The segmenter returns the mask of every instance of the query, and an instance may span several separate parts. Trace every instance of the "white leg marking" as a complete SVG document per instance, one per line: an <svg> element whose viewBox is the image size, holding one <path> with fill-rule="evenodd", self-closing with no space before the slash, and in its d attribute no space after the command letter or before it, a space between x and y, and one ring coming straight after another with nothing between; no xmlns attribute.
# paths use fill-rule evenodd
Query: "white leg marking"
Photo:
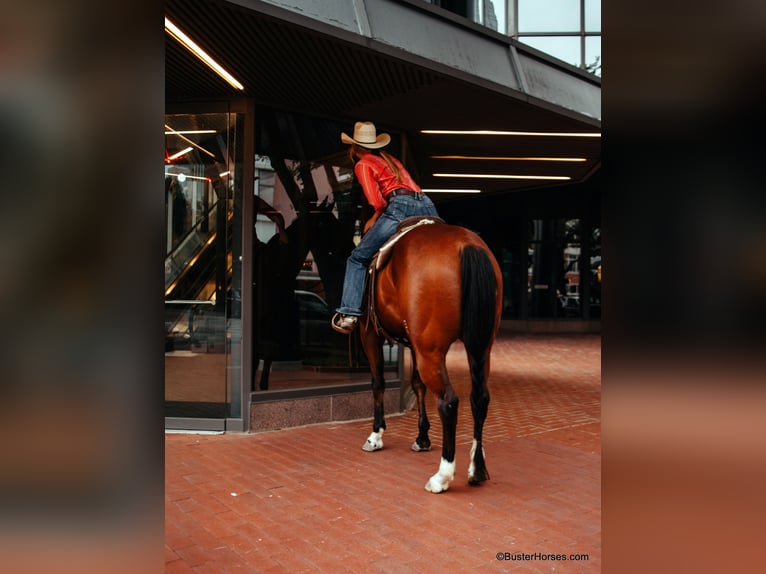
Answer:
<svg viewBox="0 0 766 574"><path fill-rule="evenodd" d="M450 482L454 479L455 469L455 462L449 462L442 458L440 464L438 472L431 477L424 487L427 491L434 493L439 493L445 491L449 488Z"/></svg>
<svg viewBox="0 0 766 574"><path fill-rule="evenodd" d="M383 442L382 437L385 429L381 429L380 431L376 432L372 432L364 444L362 448L368 452L372 452L383 448Z"/></svg>

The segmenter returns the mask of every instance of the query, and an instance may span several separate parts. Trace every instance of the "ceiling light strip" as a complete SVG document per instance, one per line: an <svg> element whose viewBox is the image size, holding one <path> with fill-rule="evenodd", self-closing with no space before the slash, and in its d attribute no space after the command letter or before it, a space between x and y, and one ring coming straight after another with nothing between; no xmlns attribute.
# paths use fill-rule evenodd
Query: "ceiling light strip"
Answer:
<svg viewBox="0 0 766 574"><path fill-rule="evenodd" d="M169 135L176 135L183 140L192 146L201 151L205 153L209 156L215 159L216 156L211 152L203 147L197 144L188 138L180 134L183 132L178 132L173 130L166 125L165 124L166 134ZM211 133L216 133L213 129Z"/></svg>
<svg viewBox="0 0 766 574"><path fill-rule="evenodd" d="M244 86L203 50L166 17L165 20L165 30L173 37L182 44L232 86L239 90L244 90Z"/></svg>
<svg viewBox="0 0 766 574"><path fill-rule="evenodd" d="M558 180L560 181L571 180L571 176L557 176L535 175L522 175L500 174L481 174L459 173L433 173L433 177L465 178L505 179L532 180Z"/></svg>
<svg viewBox="0 0 766 574"><path fill-rule="evenodd" d="M216 133L216 130L209 129L193 130L174 130L166 126L165 135L169 135L173 134L178 135L186 134L184 135L197 134L212 134Z"/></svg>
<svg viewBox="0 0 766 574"><path fill-rule="evenodd" d="M434 135L470 135L515 136L539 136L562 137L585 137L600 138L602 133L596 132L537 132L515 131L476 130L438 130L424 129L420 133Z"/></svg>
<svg viewBox="0 0 766 574"><path fill-rule="evenodd" d="M573 157L575 158L553 157L512 157L490 156L475 156L453 155L436 155L430 157L433 159L456 159L479 160L512 161L537 161L560 162L584 162L588 159Z"/></svg>
<svg viewBox="0 0 766 574"><path fill-rule="evenodd" d="M190 146L168 157L168 161L172 161L181 157L192 151L193 151L193 147Z"/></svg>

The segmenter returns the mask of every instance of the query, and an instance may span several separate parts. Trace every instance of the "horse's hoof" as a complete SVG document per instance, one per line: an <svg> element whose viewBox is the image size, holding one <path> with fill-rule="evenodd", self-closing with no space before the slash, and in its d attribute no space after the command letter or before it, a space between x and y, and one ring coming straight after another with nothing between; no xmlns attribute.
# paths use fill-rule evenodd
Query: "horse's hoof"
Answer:
<svg viewBox="0 0 766 574"><path fill-rule="evenodd" d="M372 432L363 445L362 449L367 452L371 452L383 449L383 442L382 440L383 430L377 432Z"/></svg>
<svg viewBox="0 0 766 574"><path fill-rule="evenodd" d="M469 485L477 485L484 481L488 480L490 477L485 465L485 451L483 447L481 449L480 455L477 462L477 442L474 438L470 452L470 459L471 461L468 468L468 481Z"/></svg>
<svg viewBox="0 0 766 574"><path fill-rule="evenodd" d="M423 447L419 445L417 441L412 444L411 449L412 450L416 452L423 452L430 451L431 449L430 445Z"/></svg>
<svg viewBox="0 0 766 574"><path fill-rule="evenodd" d="M472 486L478 486L483 482L489 480L489 474L486 470L482 473L469 473L468 478L468 484Z"/></svg>
<svg viewBox="0 0 766 574"><path fill-rule="evenodd" d="M440 464L439 471L430 478L424 487L426 491L433 493L438 493L446 491L450 487L450 482L454 479L455 469L455 462L449 462L442 458Z"/></svg>
<svg viewBox="0 0 766 574"><path fill-rule="evenodd" d="M448 490L449 486L449 481L444 479L437 474L431 477L424 487L426 491L433 493L440 493Z"/></svg>

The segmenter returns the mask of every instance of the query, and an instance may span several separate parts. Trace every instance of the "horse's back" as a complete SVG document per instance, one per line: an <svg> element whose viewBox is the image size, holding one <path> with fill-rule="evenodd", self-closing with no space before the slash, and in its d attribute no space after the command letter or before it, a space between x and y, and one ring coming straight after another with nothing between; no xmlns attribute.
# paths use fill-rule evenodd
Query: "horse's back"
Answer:
<svg viewBox="0 0 766 574"><path fill-rule="evenodd" d="M431 225L423 225L414 229L401 239L401 248L397 250L396 255L410 258L429 257L438 256L442 258L458 256L466 245L472 245L488 249L483 240L475 233L463 227L447 224L433 224ZM459 268L459 258L456 264Z"/></svg>

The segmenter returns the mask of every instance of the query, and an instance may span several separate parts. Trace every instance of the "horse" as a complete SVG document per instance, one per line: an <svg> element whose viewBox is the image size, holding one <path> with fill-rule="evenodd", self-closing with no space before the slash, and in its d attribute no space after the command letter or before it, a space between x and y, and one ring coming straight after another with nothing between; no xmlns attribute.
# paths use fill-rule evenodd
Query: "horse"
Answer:
<svg viewBox="0 0 766 574"><path fill-rule="evenodd" d="M383 434L386 427L384 412L383 343L386 339L402 343L411 350L413 361L412 388L417 399L418 417L418 435L411 448L415 451L430 451L429 424L425 408L426 387L436 396L438 411L442 426L442 452L438 471L425 483L425 490L434 493L446 492L455 476L456 427L459 401L450 383L446 368L446 355L453 341L463 340L469 364L472 388L470 397L474 426L467 483L474 486L489 479L482 440L482 435L490 398L488 387L491 349L499 327L502 304L502 276L496 260L484 241L471 230L441 222L429 225L418 225L400 237L393 247L389 259L367 282L364 310L359 322L359 336L370 365L374 407L373 429L362 448L369 453L383 448Z"/></svg>

